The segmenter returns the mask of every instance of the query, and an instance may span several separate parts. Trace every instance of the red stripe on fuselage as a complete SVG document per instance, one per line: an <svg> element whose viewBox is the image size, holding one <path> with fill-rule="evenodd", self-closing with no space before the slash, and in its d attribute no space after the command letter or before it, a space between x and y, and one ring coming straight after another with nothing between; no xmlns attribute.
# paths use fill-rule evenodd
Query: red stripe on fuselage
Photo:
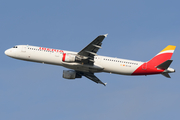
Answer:
<svg viewBox="0 0 180 120"><path fill-rule="evenodd" d="M62 61L64 62L65 61L66 53L64 53L63 56Z"/></svg>
<svg viewBox="0 0 180 120"><path fill-rule="evenodd" d="M161 54L160 54L154 57L149 61L145 63L144 63L133 72L132 75L147 75L154 74L158 74L164 71L165 70L159 69L158 69L155 67L162 63L166 61L167 60L171 59L171 57L173 53L163 53Z"/></svg>

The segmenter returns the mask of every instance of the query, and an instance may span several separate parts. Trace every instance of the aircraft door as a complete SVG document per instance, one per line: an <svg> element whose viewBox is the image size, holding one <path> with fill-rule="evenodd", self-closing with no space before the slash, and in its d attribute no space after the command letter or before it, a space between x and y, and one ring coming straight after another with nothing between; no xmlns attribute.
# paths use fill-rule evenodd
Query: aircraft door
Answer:
<svg viewBox="0 0 180 120"><path fill-rule="evenodd" d="M56 52L55 55L56 58L57 56L59 62L59 58L61 63L62 62L62 58L63 54L62 52Z"/></svg>
<svg viewBox="0 0 180 120"><path fill-rule="evenodd" d="M26 46L23 46L21 51L24 52L26 52Z"/></svg>
<svg viewBox="0 0 180 120"><path fill-rule="evenodd" d="M142 65L142 69L145 70L147 69L147 63L146 62Z"/></svg>
<svg viewBox="0 0 180 120"><path fill-rule="evenodd" d="M61 56L60 55L60 52L56 52L55 55L57 57Z"/></svg>
<svg viewBox="0 0 180 120"><path fill-rule="evenodd" d="M100 62L101 62L101 57L97 56L97 61Z"/></svg>

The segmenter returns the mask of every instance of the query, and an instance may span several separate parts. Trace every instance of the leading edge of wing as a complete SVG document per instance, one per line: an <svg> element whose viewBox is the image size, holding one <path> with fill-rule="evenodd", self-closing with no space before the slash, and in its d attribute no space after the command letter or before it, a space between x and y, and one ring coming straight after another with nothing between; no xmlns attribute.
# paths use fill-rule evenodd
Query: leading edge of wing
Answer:
<svg viewBox="0 0 180 120"><path fill-rule="evenodd" d="M103 84L105 87L107 83L104 83L95 76L94 73L90 73L86 72L88 73L84 72L76 72L78 73L83 76L84 76L89 79L97 83Z"/></svg>
<svg viewBox="0 0 180 120"><path fill-rule="evenodd" d="M98 49L101 48L102 41L103 41L105 37L107 37L108 34L104 34L106 35L100 35L89 44L78 53L78 55L88 56L88 54L96 55L94 54L98 52L96 51L100 50Z"/></svg>

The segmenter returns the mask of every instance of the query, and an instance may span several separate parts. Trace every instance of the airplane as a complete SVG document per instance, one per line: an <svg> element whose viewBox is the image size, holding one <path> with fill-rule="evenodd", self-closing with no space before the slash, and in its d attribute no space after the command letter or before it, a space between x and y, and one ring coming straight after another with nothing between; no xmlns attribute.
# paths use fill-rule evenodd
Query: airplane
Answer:
<svg viewBox="0 0 180 120"><path fill-rule="evenodd" d="M131 76L140 75L145 75L161 74L168 78L170 78L169 72L170 73L172 73L176 71L174 69L169 67L172 62L171 57L176 47L177 46L171 45L169 45L160 52L154 57L148 61L147 62L143 62L125 59L103 56L97 55L98 50L102 47L102 42L107 35L107 34L103 35L100 35L79 52L75 52L57 49L48 48L44 47L40 47L27 45L17 45L12 48L6 50L5 53L8 56L16 59L34 62L49 64L62 66L67 68L71 70L63 70L63 78L68 79L73 79L80 78L83 76L97 83L104 84L102 85L106 86L106 83L104 83L98 78L93 74L103 72L125 75L133 75Z"/></svg>

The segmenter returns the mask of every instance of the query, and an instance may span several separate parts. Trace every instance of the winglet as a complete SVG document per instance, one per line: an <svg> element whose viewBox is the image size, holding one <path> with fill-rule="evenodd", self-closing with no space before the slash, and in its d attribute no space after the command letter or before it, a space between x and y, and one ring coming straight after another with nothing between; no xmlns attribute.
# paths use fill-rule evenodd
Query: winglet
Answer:
<svg viewBox="0 0 180 120"><path fill-rule="evenodd" d="M104 35L106 38L108 34L104 34Z"/></svg>
<svg viewBox="0 0 180 120"><path fill-rule="evenodd" d="M105 87L107 83L102 83L104 82L100 81L97 83L103 84Z"/></svg>

